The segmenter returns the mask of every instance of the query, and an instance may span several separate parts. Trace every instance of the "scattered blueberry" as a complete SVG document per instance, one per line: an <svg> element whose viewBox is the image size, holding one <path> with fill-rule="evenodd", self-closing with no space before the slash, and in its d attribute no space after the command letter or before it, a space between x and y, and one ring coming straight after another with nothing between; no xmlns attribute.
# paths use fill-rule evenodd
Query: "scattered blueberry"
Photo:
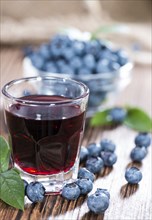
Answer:
<svg viewBox="0 0 152 220"><path fill-rule="evenodd" d="M94 174L85 168L80 168L78 172L78 178L82 179L80 178L84 179L87 178L85 179L89 179L93 182L95 178Z"/></svg>
<svg viewBox="0 0 152 220"><path fill-rule="evenodd" d="M116 123L122 123L124 120L127 114L127 113L125 109L118 107L116 107L110 110L108 116L109 114L109 118L112 119L110 120Z"/></svg>
<svg viewBox="0 0 152 220"><path fill-rule="evenodd" d="M85 147L81 146L80 153L80 162L82 162L86 160L89 154L88 149Z"/></svg>
<svg viewBox="0 0 152 220"><path fill-rule="evenodd" d="M62 196L68 200L74 200L78 198L79 197L81 192L79 186L75 183L71 183L67 184L63 187L62 192Z"/></svg>
<svg viewBox="0 0 152 220"><path fill-rule="evenodd" d="M136 147L132 149L130 156L133 161L141 162L146 156L147 154L147 149L144 147Z"/></svg>
<svg viewBox="0 0 152 220"><path fill-rule="evenodd" d="M29 200L33 202L38 202L43 200L45 193L45 189L43 185L39 182L32 182L28 184L26 188L26 194Z"/></svg>
<svg viewBox="0 0 152 220"><path fill-rule="evenodd" d="M112 141L107 139L103 139L103 141L102 139L100 143L102 151L107 151L114 152L116 147L116 146Z"/></svg>
<svg viewBox="0 0 152 220"><path fill-rule="evenodd" d="M87 169L91 172L93 173L97 173L100 172L104 165L104 164L103 160L99 157L89 157L91 158L87 159L86 164L85 164Z"/></svg>
<svg viewBox="0 0 152 220"><path fill-rule="evenodd" d="M96 196L98 194L105 194L110 200L110 194L107 189L97 188L96 193L95 191Z"/></svg>
<svg viewBox="0 0 152 220"><path fill-rule="evenodd" d="M90 143L87 147L89 154L89 156L99 156L100 152L101 152L101 148L100 144L92 143Z"/></svg>
<svg viewBox="0 0 152 220"><path fill-rule="evenodd" d="M79 187L82 195L83 194L84 195L89 193L93 188L93 184L91 180L89 179L78 179L76 182L76 183Z"/></svg>
<svg viewBox="0 0 152 220"><path fill-rule="evenodd" d="M107 195L103 193L95 193L91 195L90 195L87 200L87 204L89 209L96 214L100 214L104 213L109 206L109 199Z"/></svg>
<svg viewBox="0 0 152 220"><path fill-rule="evenodd" d="M132 168L127 169L125 173L125 179L126 179L128 183L135 184L136 184L141 181L142 177L142 173L141 172L138 168L134 167L130 167Z"/></svg>
<svg viewBox="0 0 152 220"><path fill-rule="evenodd" d="M146 147L150 146L151 142L151 138L149 134L147 133L140 133L136 136L135 140L135 144L140 147L144 147L142 146Z"/></svg>
<svg viewBox="0 0 152 220"><path fill-rule="evenodd" d="M117 159L117 157L115 153L111 152L102 151L101 153L101 157L103 160L105 166L112 166L116 163Z"/></svg>

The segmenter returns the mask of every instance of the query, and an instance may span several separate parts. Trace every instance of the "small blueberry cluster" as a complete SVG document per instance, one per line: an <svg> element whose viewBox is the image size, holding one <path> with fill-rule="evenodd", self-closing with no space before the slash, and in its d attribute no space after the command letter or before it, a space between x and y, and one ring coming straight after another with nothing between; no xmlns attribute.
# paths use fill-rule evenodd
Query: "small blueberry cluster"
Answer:
<svg viewBox="0 0 152 220"><path fill-rule="evenodd" d="M80 155L80 162L85 162L85 166L90 172L95 173L99 173L104 167L105 166L111 167L112 166L116 163L117 159L117 157L115 153L114 153L116 146L112 141L107 139L103 139L99 144L94 143L90 143L86 148L82 146L81 148Z"/></svg>
<svg viewBox="0 0 152 220"><path fill-rule="evenodd" d="M25 180L23 178L25 192L25 196L27 196L30 201L34 203L42 201L45 195L45 189L43 185L39 182L33 182L29 183Z"/></svg>
<svg viewBox="0 0 152 220"><path fill-rule="evenodd" d="M85 168L80 168L79 172L78 173L78 180L77 178L76 182L67 184L63 187L62 192L62 197L66 198L68 200L73 200L77 199L80 195L85 195L89 193L93 188L93 182L95 178L94 174ZM104 213L109 206L110 195L106 188L104 189L98 188L95 193L89 196L88 195L87 202L88 208L93 212L97 214L99 214Z"/></svg>
<svg viewBox="0 0 152 220"><path fill-rule="evenodd" d="M73 200L77 199L80 195L85 195L89 193L93 188L93 182L95 178L93 173L92 173L88 170L85 168L81 168L78 173L78 178L75 182L67 184L63 187L62 192L62 196L68 200Z"/></svg>
<svg viewBox="0 0 152 220"><path fill-rule="evenodd" d="M147 148L149 147L151 143L151 139L149 134L147 133L139 133L135 138L135 143L136 147L132 149L130 156L132 160L132 161L141 162L146 156L148 152Z"/></svg>
<svg viewBox="0 0 152 220"><path fill-rule="evenodd" d="M128 61L128 56L123 50L119 49L116 50L111 48L107 43L101 40L97 40L85 41L72 39L66 35L57 34L53 37L51 41L45 44L42 44L36 51L31 48L26 48L24 52L26 56L27 56L31 59L33 66L42 71L53 73L64 73L78 75L85 75L103 73L117 71L121 66L125 65Z"/></svg>
<svg viewBox="0 0 152 220"><path fill-rule="evenodd" d="M139 133L135 138L135 143L136 147L132 149L132 150L130 154L130 158L131 158L133 162L141 162L146 156L148 151L147 150L151 143L151 139L149 134L147 133ZM142 178L142 174L140 170L139 169L135 167L130 167L132 168L127 169L125 173L125 177L128 183L132 184L136 184L140 182Z"/></svg>

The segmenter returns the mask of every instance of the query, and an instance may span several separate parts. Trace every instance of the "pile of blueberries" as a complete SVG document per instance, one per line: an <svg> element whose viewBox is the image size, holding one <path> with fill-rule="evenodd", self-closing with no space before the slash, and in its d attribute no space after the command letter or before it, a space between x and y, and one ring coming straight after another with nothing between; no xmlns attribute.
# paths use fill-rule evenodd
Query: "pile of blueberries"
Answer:
<svg viewBox="0 0 152 220"><path fill-rule="evenodd" d="M93 187L93 183L95 179L95 174L100 173L104 167L110 167L114 165L117 161L117 157L115 153L116 145L111 140L107 139L102 139L99 144L94 143L90 143L87 147L81 147L80 156L80 162L86 165L85 167L81 167L78 172L78 177L76 181L65 185L62 190L62 197L68 200L73 200L77 199L81 195L86 195L92 191ZM100 214L104 213L109 206L110 195L107 189L98 188L95 192L87 197L87 204L89 209L96 214ZM151 136L147 133L139 133L135 138L135 142L136 146L131 152L130 156L133 161L137 162L141 162L145 157L147 153L147 149L151 143ZM45 193L45 189L43 185L39 182L35 182L27 183L24 179L25 194L29 199L30 201L34 202L38 202L43 200ZM142 174L140 170L136 167L133 166L125 171L125 178L129 184L138 184L142 178Z"/></svg>
<svg viewBox="0 0 152 220"><path fill-rule="evenodd" d="M50 42L43 44L36 50L34 50L30 47L25 49L25 55L31 59L33 66L42 71L53 73L64 73L78 75L85 75L103 73L114 71L118 70L121 66L125 65L128 61L128 57L125 51L119 49L115 50L111 48L108 44L101 40L84 41L72 39L69 36L57 34L52 38Z"/></svg>
<svg viewBox="0 0 152 220"><path fill-rule="evenodd" d="M35 49L29 47L24 50L25 57L29 57L34 67L39 70L39 74L42 75L47 73L68 74L71 78L82 81L89 87L90 91L89 107L95 107L99 105L106 97L109 91L113 90L115 76L119 69L123 66L129 61L128 56L124 50L120 49L114 49L107 43L102 40L95 39L97 40L84 41L73 39L66 35L56 34L47 44L42 44L39 48ZM96 78L100 73L108 75L109 79L101 78ZM90 75L95 77L89 80ZM87 76L88 80L85 80Z"/></svg>

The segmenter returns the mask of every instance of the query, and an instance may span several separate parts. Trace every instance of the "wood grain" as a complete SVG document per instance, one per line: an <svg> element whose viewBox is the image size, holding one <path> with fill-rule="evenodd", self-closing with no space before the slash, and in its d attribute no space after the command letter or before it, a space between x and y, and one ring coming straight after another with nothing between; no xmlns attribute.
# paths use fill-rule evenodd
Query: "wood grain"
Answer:
<svg viewBox="0 0 152 220"><path fill-rule="evenodd" d="M33 204L26 204L24 212L20 211L9 206L0 201L0 220L50 220L54 219L59 220L89 220L147 220L151 220L151 206L152 208L151 199L152 192L151 183L151 173L152 167L151 152L151 148L149 148L149 152L147 156L141 164L132 164L129 155L131 150L134 146L134 138L137 133L122 126L115 128L107 129L109 130L98 128L91 128L87 125L82 145L86 146L89 142L99 142L103 138L108 138L114 141L117 145L116 152L118 156L118 160L113 168L104 168L101 173L96 176L93 191L98 187L107 188L109 191L111 196L109 209L102 215L96 215L90 212L89 211L86 202L86 196L81 196L75 201L68 201L64 199L59 195L55 196L51 195L45 197L41 203ZM126 104L142 107L147 112L151 115L151 74L150 67L142 66L135 66L133 73L133 78L131 83L126 90L121 93L117 98L116 103L121 105ZM3 48L1 54L1 75L0 82L1 88L7 82L11 80L22 76L22 54L20 48ZM132 186L126 183L124 176L125 169L132 165L134 165L140 168L143 174L143 179L139 185ZM4 125L3 114L1 110L0 131L3 135L8 136Z"/></svg>

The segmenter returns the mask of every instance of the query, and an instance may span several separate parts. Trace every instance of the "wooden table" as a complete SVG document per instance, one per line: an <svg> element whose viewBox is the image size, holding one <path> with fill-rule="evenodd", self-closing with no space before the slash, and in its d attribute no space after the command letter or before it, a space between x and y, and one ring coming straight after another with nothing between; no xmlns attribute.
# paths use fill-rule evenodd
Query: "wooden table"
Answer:
<svg viewBox="0 0 152 220"><path fill-rule="evenodd" d="M85 196L80 196L78 200L70 202L62 198L60 195L56 196L46 196L43 202L26 206L24 212L15 209L5 204L1 200L0 205L0 219L3 220L48 220L54 219L61 220L84 219L88 220L93 219L124 220L150 220L151 207L151 194L152 196L151 187L151 148L149 149L149 153L140 166L141 170L143 174L143 178L138 187L132 187L126 184L124 174L126 167L131 165L131 161L129 157L130 152L134 145L134 139L136 132L123 126L121 126L115 129L107 130L99 128L94 128L86 127L84 138L82 144L86 146L89 142L97 142L104 137L111 139L116 143L117 147L116 152L118 156L118 160L112 169L106 169L100 174L97 177L94 184L94 191L97 187L106 188L109 190L111 196L109 209L102 215L96 215L88 211ZM135 106L142 107L147 113L151 113L151 66L140 66L138 63L133 70L133 78L131 83L126 90L121 93L117 99L116 104L129 104ZM1 87L7 82L11 80L22 76L22 54L20 48L3 48L1 55ZM4 127L3 120L1 117L1 133L7 137Z"/></svg>

